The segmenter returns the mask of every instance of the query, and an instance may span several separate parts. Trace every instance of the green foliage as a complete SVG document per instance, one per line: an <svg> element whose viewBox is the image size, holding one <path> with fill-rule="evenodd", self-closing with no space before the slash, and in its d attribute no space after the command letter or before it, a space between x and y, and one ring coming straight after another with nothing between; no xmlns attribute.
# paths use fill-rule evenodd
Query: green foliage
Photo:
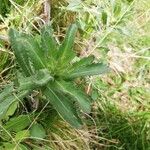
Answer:
<svg viewBox="0 0 150 150"><path fill-rule="evenodd" d="M30 135L29 130L21 130L17 132L15 136L15 140L21 142L27 138L31 136Z"/></svg>
<svg viewBox="0 0 150 150"><path fill-rule="evenodd" d="M5 16L6 16L6 15L10 10L10 1L8 0L0 0L0 15Z"/></svg>
<svg viewBox="0 0 150 150"><path fill-rule="evenodd" d="M54 28L59 30L55 33L58 40L61 35L61 41L57 43L54 37L52 28L48 26L43 27L40 35L29 35L18 32L21 31L34 34L40 31L41 24L41 20L46 18L43 14L43 3L38 0L0 0L0 34L0 38L7 40L6 32L10 27L15 28L19 31L12 31L11 47L8 41L0 42L0 143L0 149L5 150L20 149L27 150L41 150L60 149L64 150L81 149L103 149L114 150L118 149L127 150L149 150L150 144L150 133L149 129L150 125L150 100L149 83L150 53L149 49L150 45L150 27L149 16L150 0L137 1L129 0L60 0L51 0L51 22ZM84 52L94 54L81 59L75 56L77 52L70 49L74 46L66 43L72 43L72 39L67 39L62 42L62 35L64 35L64 28L75 19L80 29L75 40L75 50L87 50ZM101 78L84 78L90 68L90 74L101 73L101 70L105 71L100 63L96 64L95 56L105 61L109 61L112 71L110 74ZM67 121L73 126L77 127L81 127L83 118L87 126L83 126L83 130L77 130L72 128L60 119L60 117ZM78 29L74 27L68 31L67 36L74 36L74 30ZM62 49L67 49L60 52L60 42L67 44L61 44ZM89 114L82 117L81 112ZM84 88L89 95L85 94ZM10 82L15 79L14 84ZM93 102L91 109L91 98ZM12 46L14 51L10 51ZM14 61L14 53L16 58Z"/></svg>
<svg viewBox="0 0 150 150"><path fill-rule="evenodd" d="M97 126L101 127L100 128L99 132L99 136L105 137L103 138L105 139L109 139L110 141L110 145L109 149L112 150L120 149L135 150L148 150L150 146L150 141L148 136L149 134L149 129L148 131L149 125L148 121L149 119L149 112L143 112L143 114L137 113L138 114L125 113L121 112L115 105L108 103L110 102L103 102L105 101L101 102L101 106L104 110L103 111L100 107L98 110L97 117L96 115ZM111 144L111 140L115 140L116 138L117 142L113 144ZM108 141L102 140L103 144L104 144Z"/></svg>
<svg viewBox="0 0 150 150"><path fill-rule="evenodd" d="M77 128L81 127L82 122L79 116L79 112L80 108L84 113L90 112L90 97L85 94L84 91L78 90L76 87L75 79L78 77L82 77L101 74L102 73L107 73L108 69L107 65L100 63L93 63L95 57L91 56L84 58L77 62L72 62L75 57L75 52L72 50L76 32L78 27L73 23L69 28L63 41L59 47L52 35L53 34L50 26L45 26L41 31L41 36L40 41L35 38L38 36L34 36L19 32L10 28L9 34L10 42L18 63L20 67L23 74L19 77L18 81L18 85L16 87L12 85L8 88L4 89L1 94L1 109L2 115L5 114L8 109L12 103L18 100L22 100L29 94L34 90L40 90L46 98L52 105L60 115L64 119L73 126ZM79 110L77 106L79 106Z"/></svg>
<svg viewBox="0 0 150 150"><path fill-rule="evenodd" d="M22 144L19 144L17 147L16 144L14 144L6 142L2 144L4 145L0 147L2 150L11 150L15 149L20 150L28 150L28 148Z"/></svg>
<svg viewBox="0 0 150 150"><path fill-rule="evenodd" d="M41 124L35 123L37 124L32 125L32 126L30 130L30 134L31 138L37 138L38 139L39 138L44 139L46 135L45 130Z"/></svg>
<svg viewBox="0 0 150 150"><path fill-rule="evenodd" d="M15 117L13 118L8 121L4 127L6 130L11 131L18 132L26 128L30 125L31 121L28 115L21 115L17 117Z"/></svg>
<svg viewBox="0 0 150 150"><path fill-rule="evenodd" d="M53 78L49 75L49 71L45 70L47 69L44 69L40 70L32 76L28 77L22 77L17 81L19 82L17 87L13 87L15 86L13 84L7 85L6 86L0 94L0 105L1 103L0 112L0 119L4 119L3 118L7 113L7 112L11 106L14 102L18 102L24 98L25 97L33 91L31 90L37 89L48 83L48 81L53 80Z"/></svg>

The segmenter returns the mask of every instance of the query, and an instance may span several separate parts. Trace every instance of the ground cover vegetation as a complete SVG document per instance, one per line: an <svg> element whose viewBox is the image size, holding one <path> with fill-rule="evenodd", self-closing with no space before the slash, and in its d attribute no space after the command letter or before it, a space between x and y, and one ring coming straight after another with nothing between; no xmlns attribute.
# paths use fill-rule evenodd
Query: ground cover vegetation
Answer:
<svg viewBox="0 0 150 150"><path fill-rule="evenodd" d="M0 149L5 150L100 150L150 150L150 44L150 0L145 0L142 1L134 0L51 0L47 1L41 0L0 0Z"/></svg>

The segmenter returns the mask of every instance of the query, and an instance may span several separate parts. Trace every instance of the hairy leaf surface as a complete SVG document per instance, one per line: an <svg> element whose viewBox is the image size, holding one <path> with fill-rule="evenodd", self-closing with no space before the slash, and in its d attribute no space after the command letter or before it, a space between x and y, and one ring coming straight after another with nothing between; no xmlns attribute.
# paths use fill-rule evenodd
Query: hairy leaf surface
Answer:
<svg viewBox="0 0 150 150"><path fill-rule="evenodd" d="M57 88L61 90L63 92L70 95L76 100L83 111L84 112L89 113L91 109L90 106L90 100L88 96L80 90L79 90L76 88L74 86L71 82L59 81L54 82L56 83Z"/></svg>
<svg viewBox="0 0 150 150"><path fill-rule="evenodd" d="M62 44L59 48L58 59L59 64L61 64L62 66L66 65L64 66L68 65L68 64L75 56L75 52L72 50L75 38L75 37L77 30L77 26L74 24L72 24L69 28L66 35L64 40Z"/></svg>
<svg viewBox="0 0 150 150"><path fill-rule="evenodd" d="M87 66L83 66L82 68L82 66L75 69L71 72L69 74L67 77L68 78L72 78L70 79L74 78L86 76L90 76L102 74L108 72L109 70L108 66L102 63L98 63L96 64L92 64Z"/></svg>
<svg viewBox="0 0 150 150"><path fill-rule="evenodd" d="M73 103L64 95L63 94L56 91L51 87L49 85L44 92L44 94L46 97L57 111L63 118L73 126L77 128L81 127L82 124L81 121L78 116L74 107Z"/></svg>

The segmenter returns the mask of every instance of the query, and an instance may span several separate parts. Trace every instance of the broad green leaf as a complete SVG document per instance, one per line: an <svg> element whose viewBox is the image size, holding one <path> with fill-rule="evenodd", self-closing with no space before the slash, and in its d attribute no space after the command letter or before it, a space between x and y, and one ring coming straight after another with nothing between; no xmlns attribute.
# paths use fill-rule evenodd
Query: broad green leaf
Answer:
<svg viewBox="0 0 150 150"><path fill-rule="evenodd" d="M83 111L83 112L90 113L91 108L90 104L90 100L88 96L79 89L75 88L73 84L70 82L60 81L56 81L55 83L58 89L59 89L63 92L70 95L76 100Z"/></svg>
<svg viewBox="0 0 150 150"><path fill-rule="evenodd" d="M21 37L20 36L19 32L16 31L12 29L10 29L9 32L9 38L12 48L14 51L14 53L18 63L19 63L20 66L25 75L28 76L32 75L33 73L30 62L29 61L29 57L28 57L24 41L21 41L17 40Z"/></svg>
<svg viewBox="0 0 150 150"><path fill-rule="evenodd" d="M63 118L69 123L73 126L77 128L81 127L82 124L81 121L78 116L74 107L74 106L73 102L69 100L66 96L61 93L59 93L55 91L54 90L51 86L48 86L44 92L45 97L46 95L47 100L51 101L50 102L56 110L62 117Z"/></svg>
<svg viewBox="0 0 150 150"><path fill-rule="evenodd" d="M15 112L17 108L18 104L18 101L16 101L12 103L9 107L4 117L5 120L8 120L10 116L12 116Z"/></svg>
<svg viewBox="0 0 150 150"><path fill-rule="evenodd" d="M26 128L31 124L31 121L28 115L21 115L17 117L15 117L13 118L8 121L4 127L6 130L11 131L18 132L25 129Z"/></svg>
<svg viewBox="0 0 150 150"><path fill-rule="evenodd" d="M69 62L70 64L70 62L75 56L75 52L72 50L75 38L75 37L77 30L77 26L74 24L72 24L69 28L66 35L64 40L62 44L61 46L60 44L58 55L58 61L61 66L68 65Z"/></svg>
<svg viewBox="0 0 150 150"><path fill-rule="evenodd" d="M109 71L109 67L106 65L102 63L96 63L98 64L93 64L86 66L80 67L74 70L68 74L69 75L65 77L69 79L80 77L86 76L90 76L97 75L105 73Z"/></svg>
<svg viewBox="0 0 150 150"><path fill-rule="evenodd" d="M46 132L42 125L38 123L34 124L33 124L30 130L30 135L31 137L44 139L46 136Z"/></svg>
<svg viewBox="0 0 150 150"><path fill-rule="evenodd" d="M22 141L30 136L30 134L29 130L24 130L17 132L14 139L17 141L23 142Z"/></svg>

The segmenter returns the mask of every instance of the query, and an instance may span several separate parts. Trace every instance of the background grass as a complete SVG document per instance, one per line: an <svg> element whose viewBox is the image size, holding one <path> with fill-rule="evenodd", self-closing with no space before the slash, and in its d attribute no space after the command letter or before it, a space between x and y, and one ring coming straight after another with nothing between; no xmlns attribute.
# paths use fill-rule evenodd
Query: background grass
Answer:
<svg viewBox="0 0 150 150"><path fill-rule="evenodd" d="M63 36L67 26L72 22L76 21L80 29L76 39L76 50L81 57L90 55L91 54L95 55L98 60L108 62L112 70L108 75L91 78L87 78L88 85L86 87L87 93L91 94L94 102L93 101L92 111L90 115L85 114L85 120L86 124L81 131L73 129L59 118L55 116L55 112L50 111L51 116L42 116L45 112L50 110L47 108L40 113L39 122L46 124L47 138L42 140L25 140L25 144L41 149L58 149L83 150L87 149L96 150L114 150L118 149L123 150L150 150L150 68L150 0L136 1L138 0L115 0L111 1L107 0L87 0L83 1L77 0L71 0L69 1L52 1L51 6L51 21L55 31L55 37L61 39ZM38 32L42 25L43 17L43 0L39 1L26 1L23 3L19 1L5 1L0 3L0 40L0 88L14 78L13 74L16 70L16 65L14 61L14 56L10 49L7 36L7 32L10 27L15 27L19 30L22 30L29 33Z"/></svg>

